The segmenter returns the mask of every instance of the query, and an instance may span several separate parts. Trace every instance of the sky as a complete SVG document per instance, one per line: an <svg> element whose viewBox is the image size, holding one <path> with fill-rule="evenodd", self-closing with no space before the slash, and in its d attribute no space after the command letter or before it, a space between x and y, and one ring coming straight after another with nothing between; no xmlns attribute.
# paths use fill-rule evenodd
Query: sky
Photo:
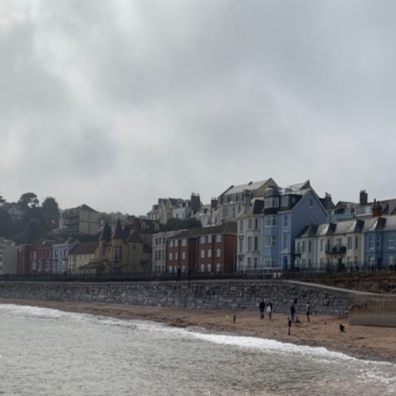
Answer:
<svg viewBox="0 0 396 396"><path fill-rule="evenodd" d="M41 200L48 196L54 196L62 209L85 203L98 210L142 215L149 211L159 197L187 198L195 191L205 204L230 186L272 177L279 185L285 186L309 179L317 194L331 193L334 200L358 200L359 190L366 189L371 200L396 197L395 173L396 165L396 23L396 1L251 0L64 0L0 0L0 193L9 201L17 200L22 193L33 190Z"/></svg>

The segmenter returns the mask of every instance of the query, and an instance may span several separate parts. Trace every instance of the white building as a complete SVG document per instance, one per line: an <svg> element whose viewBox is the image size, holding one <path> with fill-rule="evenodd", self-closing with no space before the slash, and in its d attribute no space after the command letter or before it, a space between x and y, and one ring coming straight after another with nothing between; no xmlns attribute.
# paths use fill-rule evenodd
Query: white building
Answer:
<svg viewBox="0 0 396 396"><path fill-rule="evenodd" d="M0 275L11 274L17 274L17 247L13 241L4 238L0 238Z"/></svg>
<svg viewBox="0 0 396 396"><path fill-rule="evenodd" d="M168 238L172 237L184 230L178 230L176 231L161 232L159 233L153 234L152 239L152 270L153 274L161 274L166 272L166 258L167 250L166 252L167 242Z"/></svg>
<svg viewBox="0 0 396 396"><path fill-rule="evenodd" d="M252 199L256 197L260 197L264 196L265 190L269 187L277 187L275 181L271 178L263 181L251 182L236 186L232 185L218 197L218 208L219 216L218 220L219 224L236 219L237 216L243 213L247 213L249 209Z"/></svg>

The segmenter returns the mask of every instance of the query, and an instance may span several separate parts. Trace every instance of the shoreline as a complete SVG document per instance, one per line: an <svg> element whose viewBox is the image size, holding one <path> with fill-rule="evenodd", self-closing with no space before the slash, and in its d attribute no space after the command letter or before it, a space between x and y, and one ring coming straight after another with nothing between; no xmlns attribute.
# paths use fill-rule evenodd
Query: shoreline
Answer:
<svg viewBox="0 0 396 396"><path fill-rule="evenodd" d="M359 326L349 326L348 317L339 318L334 316L320 315L312 315L310 324L304 314L300 314L301 324L292 324L290 337L288 333L287 315L275 312L270 320L267 316L261 321L259 317L259 311L236 311L236 323L233 322L234 311L226 310L200 310L147 306L137 306L117 304L48 301L40 300L0 299L0 304L9 304L24 305L55 309L68 312L82 313L128 320L145 320L159 322L172 326L187 328L199 328L219 333L225 333L263 338L300 345L316 347L323 347L331 351L340 352L359 359L396 362L396 333L395 328ZM346 327L345 334L339 331L339 323L343 323Z"/></svg>

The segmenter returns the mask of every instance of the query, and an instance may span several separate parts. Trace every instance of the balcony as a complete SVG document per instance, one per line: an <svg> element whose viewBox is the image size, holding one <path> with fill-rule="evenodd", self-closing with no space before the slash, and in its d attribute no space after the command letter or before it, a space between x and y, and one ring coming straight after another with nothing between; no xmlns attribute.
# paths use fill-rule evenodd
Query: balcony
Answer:
<svg viewBox="0 0 396 396"><path fill-rule="evenodd" d="M338 245L331 248L332 247L326 247L326 253L327 255L336 256L344 256L346 253L346 247L341 245Z"/></svg>

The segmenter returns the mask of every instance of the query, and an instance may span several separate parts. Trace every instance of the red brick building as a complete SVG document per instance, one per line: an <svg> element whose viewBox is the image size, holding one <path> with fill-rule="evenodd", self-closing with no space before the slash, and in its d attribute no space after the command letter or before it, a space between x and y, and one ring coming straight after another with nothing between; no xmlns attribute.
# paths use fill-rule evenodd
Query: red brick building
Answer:
<svg viewBox="0 0 396 396"><path fill-rule="evenodd" d="M183 272L193 272L210 273L215 272L220 273L225 272L230 273L235 271L236 259L237 227L235 222L229 222L218 226L195 229L184 231L169 238L167 242L166 263L167 272L174 273L179 269Z"/></svg>
<svg viewBox="0 0 396 396"><path fill-rule="evenodd" d="M51 273L52 269L52 257L53 251L52 244L48 243L42 243L44 244L30 245L29 252L29 273Z"/></svg>

